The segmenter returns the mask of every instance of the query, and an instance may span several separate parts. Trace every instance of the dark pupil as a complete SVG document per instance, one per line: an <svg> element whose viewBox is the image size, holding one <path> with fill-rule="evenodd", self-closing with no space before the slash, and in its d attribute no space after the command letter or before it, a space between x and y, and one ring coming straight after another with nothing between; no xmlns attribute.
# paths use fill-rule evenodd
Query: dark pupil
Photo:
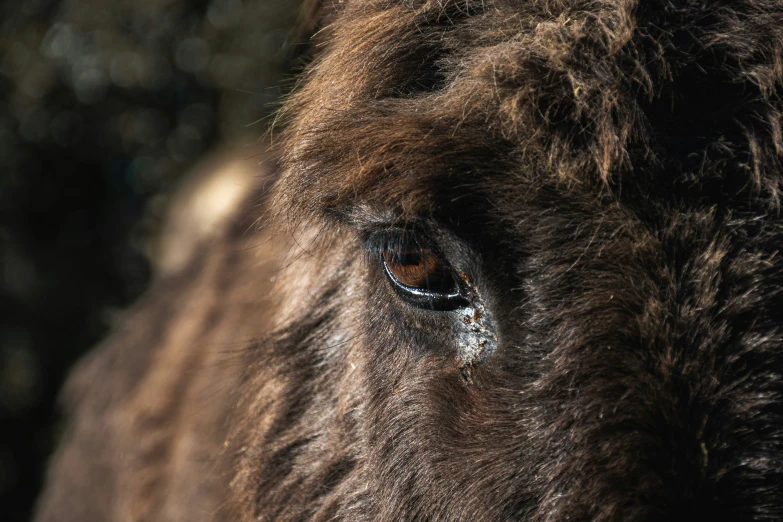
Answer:
<svg viewBox="0 0 783 522"><path fill-rule="evenodd" d="M422 258L421 252L417 251L408 251L402 253L398 262L398 264L405 266L417 266L421 264Z"/></svg>

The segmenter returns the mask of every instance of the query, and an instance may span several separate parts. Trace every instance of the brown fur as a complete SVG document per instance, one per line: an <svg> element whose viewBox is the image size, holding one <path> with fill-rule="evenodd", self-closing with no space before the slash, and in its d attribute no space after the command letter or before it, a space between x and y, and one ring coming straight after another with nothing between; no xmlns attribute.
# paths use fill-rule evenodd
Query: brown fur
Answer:
<svg viewBox="0 0 783 522"><path fill-rule="evenodd" d="M84 363L70 383L71 432L54 464L38 520L349 520L354 521L783 520L783 276L780 208L783 95L783 3L776 1L475 1L354 0L336 4L318 55L282 112L287 124L282 173L274 193L275 222L290 233L292 249L277 277L274 304L263 305L268 272L253 261L273 255L263 237L233 233L179 277L161 282L109 343ZM433 242L471 287L472 298L465 311L437 312L414 308L391 290L371 238L388 227L402 227ZM479 345L468 329L477 323L498 341ZM265 244L256 251L238 248L247 242Z"/></svg>

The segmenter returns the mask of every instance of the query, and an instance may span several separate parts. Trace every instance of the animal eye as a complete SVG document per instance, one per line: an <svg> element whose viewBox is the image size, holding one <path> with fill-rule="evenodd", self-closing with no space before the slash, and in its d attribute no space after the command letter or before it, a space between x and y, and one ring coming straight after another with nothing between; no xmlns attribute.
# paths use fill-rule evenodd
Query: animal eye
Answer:
<svg viewBox="0 0 783 522"><path fill-rule="evenodd" d="M432 249L424 247L413 241L402 241L388 244L383 248L381 257L386 274L397 292L410 303L418 307L444 311L462 307L468 304L461 291L451 270Z"/></svg>

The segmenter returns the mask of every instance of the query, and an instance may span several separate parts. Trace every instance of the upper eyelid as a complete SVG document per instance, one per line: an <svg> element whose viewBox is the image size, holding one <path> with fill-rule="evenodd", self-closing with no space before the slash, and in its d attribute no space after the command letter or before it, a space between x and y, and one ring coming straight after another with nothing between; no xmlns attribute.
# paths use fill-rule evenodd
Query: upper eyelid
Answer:
<svg viewBox="0 0 783 522"><path fill-rule="evenodd" d="M374 261L397 239L404 237L405 241L398 242L400 246L408 246L412 243L420 248L430 250L440 261L444 269L449 270L456 273L455 266L451 259L447 256L437 240L433 239L432 234L422 227L409 225L405 227L390 226L370 231L364 237L365 252L368 259Z"/></svg>
<svg viewBox="0 0 783 522"><path fill-rule="evenodd" d="M393 240L402 240L415 243L420 246L429 248L431 241L426 239L424 234L419 227L406 226L404 227L391 225L370 230L364 232L364 242L368 250L377 252L387 248Z"/></svg>

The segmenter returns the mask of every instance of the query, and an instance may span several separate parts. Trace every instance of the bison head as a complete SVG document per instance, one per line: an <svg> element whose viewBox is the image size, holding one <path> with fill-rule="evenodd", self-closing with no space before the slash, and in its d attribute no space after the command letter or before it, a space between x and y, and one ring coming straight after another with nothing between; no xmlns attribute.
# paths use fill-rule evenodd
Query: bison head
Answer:
<svg viewBox="0 0 783 522"><path fill-rule="evenodd" d="M259 378L248 381L255 398L274 367L273 428L258 433L243 424L250 451L240 490L272 519L419 520L771 520L783 517L783 343L783 309L780 218L783 6L774 2L531 2L503 1L348 2L325 30L323 49L286 108L290 117L284 171L275 202L288 222L295 221L302 250L281 284L288 306L275 348L259 354Z"/></svg>

